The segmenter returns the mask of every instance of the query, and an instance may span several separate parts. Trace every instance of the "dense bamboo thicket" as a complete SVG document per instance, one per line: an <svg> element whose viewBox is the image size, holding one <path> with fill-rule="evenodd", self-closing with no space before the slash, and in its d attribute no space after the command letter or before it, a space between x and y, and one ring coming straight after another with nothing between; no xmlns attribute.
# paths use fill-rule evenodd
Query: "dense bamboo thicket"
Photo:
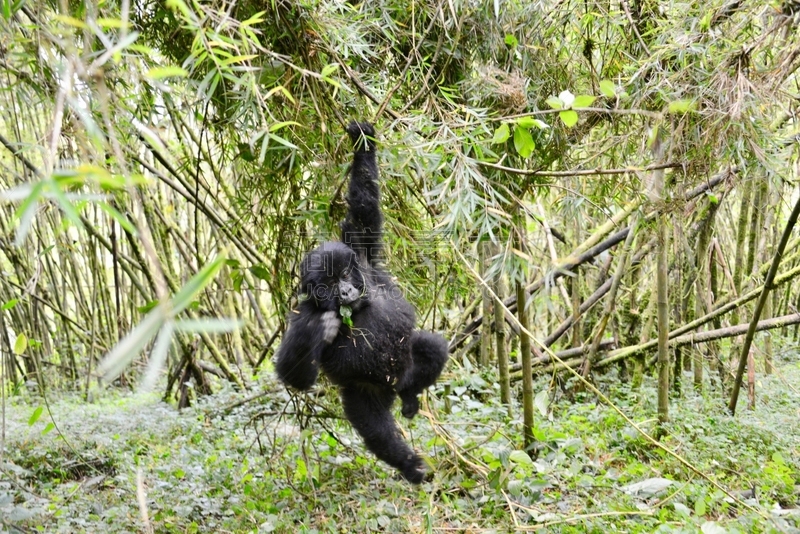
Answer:
<svg viewBox="0 0 800 534"><path fill-rule="evenodd" d="M185 405L220 379L248 388L254 373L268 365L293 298L299 258L318 240L334 234L345 208L343 194L349 149L341 130L353 118L375 121L379 131L390 267L418 310L421 324L449 335L455 366L470 358L483 367L500 365L500 376L524 379L526 415L532 408L530 375L570 367L587 380L613 362L622 364L636 384L657 360L663 385L660 416L667 421L666 388L689 369L699 390L709 379L730 388L733 368L748 355L722 352L714 341L739 334L743 323L767 330L796 324L794 292L800 241L789 239L774 262L777 240L787 223L795 185L798 42L794 4L757 2L599 3L571 2L288 2L188 3L176 0L105 4L71 2L5 3L0 21L0 119L2 214L0 218L0 336L3 387L91 391L97 378L151 385L166 368L166 395ZM764 336L760 367L769 371L772 346Z"/></svg>

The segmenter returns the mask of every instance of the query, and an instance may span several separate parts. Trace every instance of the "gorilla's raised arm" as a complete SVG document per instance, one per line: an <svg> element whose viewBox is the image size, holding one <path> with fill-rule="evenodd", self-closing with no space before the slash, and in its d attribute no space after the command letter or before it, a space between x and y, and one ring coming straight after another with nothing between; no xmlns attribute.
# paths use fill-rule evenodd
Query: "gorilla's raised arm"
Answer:
<svg viewBox="0 0 800 534"><path fill-rule="evenodd" d="M370 124L353 122L346 128L354 146L354 157L351 171L348 198L349 210L345 220L342 224L342 241L353 249L371 265L380 258L382 245L382 216L379 203L378 169L375 150L376 148L374 127Z"/></svg>

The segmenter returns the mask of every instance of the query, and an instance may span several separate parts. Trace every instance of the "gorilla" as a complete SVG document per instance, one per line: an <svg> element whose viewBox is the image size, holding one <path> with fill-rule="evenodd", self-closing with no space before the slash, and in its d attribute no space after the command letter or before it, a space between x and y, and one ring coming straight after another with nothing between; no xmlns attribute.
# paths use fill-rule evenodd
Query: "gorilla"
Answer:
<svg viewBox="0 0 800 534"><path fill-rule="evenodd" d="M324 243L306 255L301 265L301 293L297 309L290 311L289 325L276 355L276 372L284 384L305 391L315 383L320 367L331 382L339 387L344 413L371 452L401 473L408 482L419 484L426 476L424 462L402 438L391 411L395 398L401 397L403 417L413 418L419 409L418 395L437 380L448 358L448 344L441 335L414 330L415 312L387 272L380 265L382 250L382 215L380 209L375 134L372 124L353 122L346 127L354 147L348 195L349 212L341 225L341 241Z"/></svg>

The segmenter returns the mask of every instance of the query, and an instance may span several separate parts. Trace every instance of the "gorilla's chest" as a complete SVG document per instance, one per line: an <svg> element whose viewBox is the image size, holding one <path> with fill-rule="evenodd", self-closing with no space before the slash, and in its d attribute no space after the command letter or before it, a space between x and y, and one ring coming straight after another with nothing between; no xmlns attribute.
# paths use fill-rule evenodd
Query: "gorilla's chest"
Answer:
<svg viewBox="0 0 800 534"><path fill-rule="evenodd" d="M410 339L414 325L414 311L404 299L390 300L376 300L352 316L353 327L342 326L338 335L323 353L321 363L325 372L333 382L341 385L361 381L391 384L405 371L411 362L410 347Z"/></svg>

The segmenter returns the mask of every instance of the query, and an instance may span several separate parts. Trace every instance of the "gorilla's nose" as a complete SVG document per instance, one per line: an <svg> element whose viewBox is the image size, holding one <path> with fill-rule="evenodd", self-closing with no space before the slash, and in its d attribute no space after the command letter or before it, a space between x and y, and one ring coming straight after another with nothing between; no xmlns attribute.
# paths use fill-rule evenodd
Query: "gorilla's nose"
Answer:
<svg viewBox="0 0 800 534"><path fill-rule="evenodd" d="M343 283L339 285L339 297L341 304L348 305L357 300L359 296L359 290L351 284Z"/></svg>

